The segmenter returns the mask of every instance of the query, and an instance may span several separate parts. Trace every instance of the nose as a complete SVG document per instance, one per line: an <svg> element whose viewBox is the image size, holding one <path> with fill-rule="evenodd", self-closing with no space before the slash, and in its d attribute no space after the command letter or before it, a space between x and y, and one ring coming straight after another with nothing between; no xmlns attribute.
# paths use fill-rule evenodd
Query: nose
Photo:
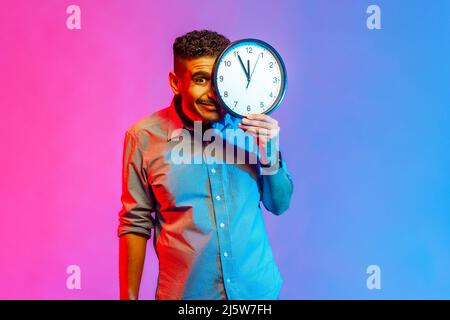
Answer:
<svg viewBox="0 0 450 320"><path fill-rule="evenodd" d="M215 101L217 101L217 98L216 93L214 89L214 87L215 86L211 85L208 95L209 98Z"/></svg>

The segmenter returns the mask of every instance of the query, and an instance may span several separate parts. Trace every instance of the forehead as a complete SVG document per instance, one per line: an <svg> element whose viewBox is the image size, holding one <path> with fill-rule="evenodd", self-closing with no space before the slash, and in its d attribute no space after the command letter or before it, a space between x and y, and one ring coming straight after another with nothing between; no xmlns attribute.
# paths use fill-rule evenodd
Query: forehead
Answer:
<svg viewBox="0 0 450 320"><path fill-rule="evenodd" d="M200 71L205 71L209 73L211 73L215 62L217 57L198 57L200 58L195 58L185 59L185 68L187 72L192 74L193 73Z"/></svg>

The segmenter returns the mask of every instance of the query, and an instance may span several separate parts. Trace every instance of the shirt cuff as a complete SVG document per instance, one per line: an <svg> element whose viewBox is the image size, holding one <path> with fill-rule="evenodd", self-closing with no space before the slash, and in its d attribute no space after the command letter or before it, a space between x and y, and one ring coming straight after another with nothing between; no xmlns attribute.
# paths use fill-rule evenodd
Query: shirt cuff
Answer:
<svg viewBox="0 0 450 320"><path fill-rule="evenodd" d="M273 175L277 173L280 168L284 169L285 168L285 164L283 160L282 159L281 153L282 152L278 151L278 161L274 164L272 164L264 165L260 163L260 175Z"/></svg>

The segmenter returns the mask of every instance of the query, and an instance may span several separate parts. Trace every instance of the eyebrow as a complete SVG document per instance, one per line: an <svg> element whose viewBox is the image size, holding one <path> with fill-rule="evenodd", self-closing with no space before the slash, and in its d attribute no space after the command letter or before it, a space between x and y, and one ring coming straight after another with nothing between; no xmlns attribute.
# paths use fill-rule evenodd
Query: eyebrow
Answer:
<svg viewBox="0 0 450 320"><path fill-rule="evenodd" d="M208 77L209 79L210 75L208 72L202 71L198 71L192 74L192 78L194 78L200 76Z"/></svg>

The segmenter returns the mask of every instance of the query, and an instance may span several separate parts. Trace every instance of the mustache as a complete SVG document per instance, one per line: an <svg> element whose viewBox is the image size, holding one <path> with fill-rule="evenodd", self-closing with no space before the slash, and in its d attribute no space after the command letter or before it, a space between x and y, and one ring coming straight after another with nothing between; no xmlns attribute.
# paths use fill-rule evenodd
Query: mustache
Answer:
<svg viewBox="0 0 450 320"><path fill-rule="evenodd" d="M209 105L219 106L218 105L217 101L211 100L207 99L209 100L204 100L201 99L197 100L197 103Z"/></svg>

